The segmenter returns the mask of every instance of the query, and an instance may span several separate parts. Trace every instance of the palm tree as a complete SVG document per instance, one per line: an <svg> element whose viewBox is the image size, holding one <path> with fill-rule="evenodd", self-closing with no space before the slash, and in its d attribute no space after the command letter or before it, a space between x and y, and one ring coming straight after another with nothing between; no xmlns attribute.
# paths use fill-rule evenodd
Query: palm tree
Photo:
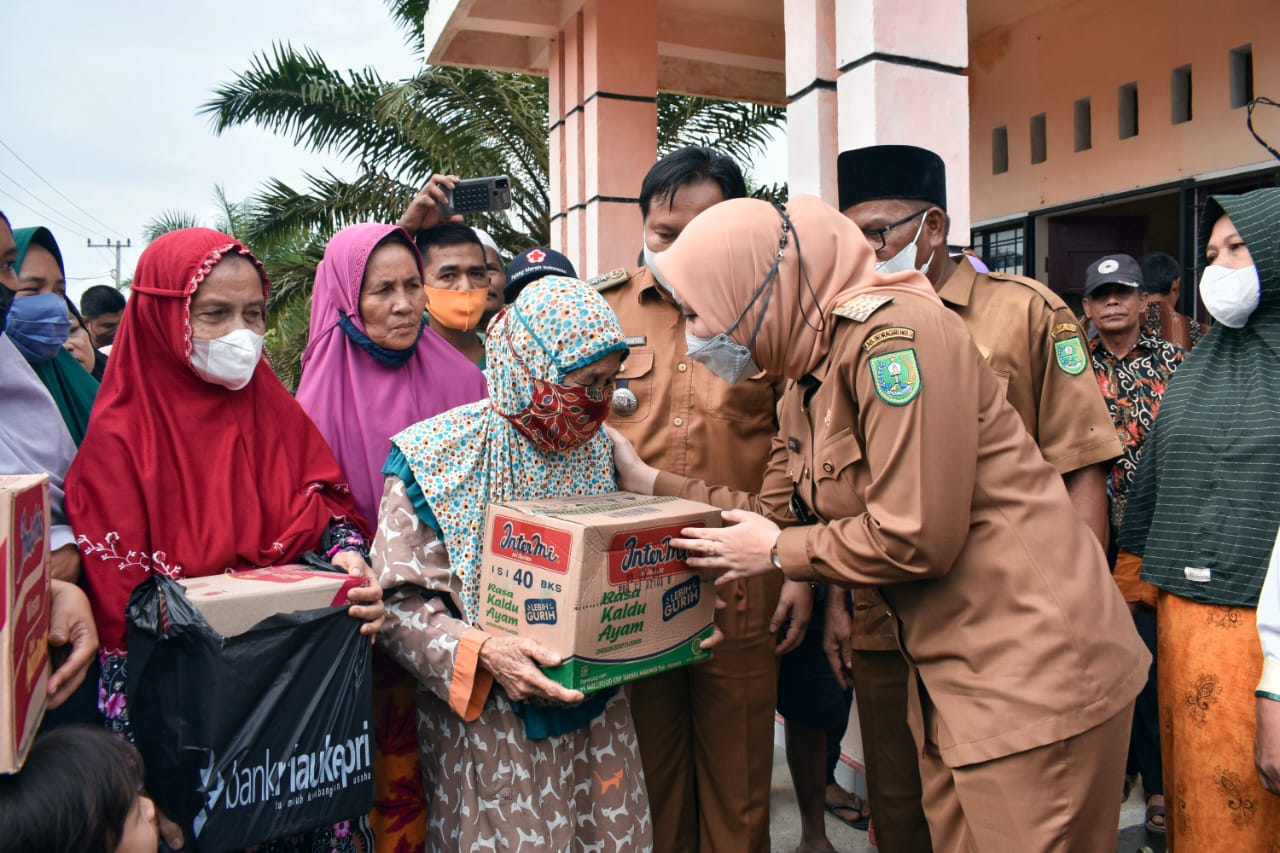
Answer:
<svg viewBox="0 0 1280 853"><path fill-rule="evenodd" d="M342 71L330 67L317 52L285 43L251 58L248 69L217 89L200 110L210 116L216 134L249 123L291 138L295 145L331 155L357 172L350 180L328 171L307 175L301 189L271 178L245 203L243 228L236 234L261 253L274 282L282 277L267 261L276 245L321 246L334 231L357 221L394 221L432 173L511 176L513 209L477 219L509 253L548 242L550 213L546 78L471 68L425 66L409 79L386 81L372 68ZM786 114L779 108L660 93L657 108L659 154L687 144L711 145L743 162L750 162L783 124ZM421 56L423 19L430 0L384 0L409 49ZM272 353L283 376L300 346L290 336L306 333L306 321L279 317ZM274 311L309 311L310 278L296 278L296 267L272 298ZM774 198L785 188L760 187L760 195Z"/></svg>

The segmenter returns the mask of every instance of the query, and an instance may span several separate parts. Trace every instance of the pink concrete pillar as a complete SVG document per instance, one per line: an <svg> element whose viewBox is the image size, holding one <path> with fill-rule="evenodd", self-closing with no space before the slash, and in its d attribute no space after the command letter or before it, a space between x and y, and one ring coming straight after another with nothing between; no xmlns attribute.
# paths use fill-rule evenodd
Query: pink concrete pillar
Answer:
<svg viewBox="0 0 1280 853"><path fill-rule="evenodd" d="M791 194L816 194L834 205L837 201L836 160L839 150L837 146L837 106L835 51L835 0L785 0L786 65L788 164L788 183Z"/></svg>
<svg viewBox="0 0 1280 853"><path fill-rule="evenodd" d="M565 24L550 53L552 193L552 241L571 259L583 278L617 267L633 265L641 244L641 222L637 201L641 180L656 158L657 28L657 0L586 0Z"/></svg>
<svg viewBox="0 0 1280 853"><path fill-rule="evenodd" d="M946 162L948 206L952 227L949 240L954 244L969 245L969 115L967 66L968 62L967 0L840 0L835 11L835 52L839 150L878 144L912 144L935 150Z"/></svg>

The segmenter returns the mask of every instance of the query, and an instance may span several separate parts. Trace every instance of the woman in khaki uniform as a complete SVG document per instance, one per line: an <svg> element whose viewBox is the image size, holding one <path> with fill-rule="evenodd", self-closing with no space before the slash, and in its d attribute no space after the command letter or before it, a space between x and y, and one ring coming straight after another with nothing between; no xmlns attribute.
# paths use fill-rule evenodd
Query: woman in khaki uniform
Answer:
<svg viewBox="0 0 1280 853"><path fill-rule="evenodd" d="M690 354L729 382L763 369L792 379L778 409L780 427L761 494L750 495L655 471L622 446L616 452L623 488L687 496L730 508L724 530L691 529L673 544L703 555L690 563L719 571L725 581L779 571L789 578L878 587L894 614L901 649L911 667L910 723L919 748L925 810L939 851L1096 851L1114 849L1130 714L1149 662L1095 539L1072 509L1060 476L1044 461L959 318L945 309L925 279L915 272L878 275L870 248L855 226L815 197L796 197L783 212L751 198L726 202L702 213L653 265L686 307Z"/></svg>

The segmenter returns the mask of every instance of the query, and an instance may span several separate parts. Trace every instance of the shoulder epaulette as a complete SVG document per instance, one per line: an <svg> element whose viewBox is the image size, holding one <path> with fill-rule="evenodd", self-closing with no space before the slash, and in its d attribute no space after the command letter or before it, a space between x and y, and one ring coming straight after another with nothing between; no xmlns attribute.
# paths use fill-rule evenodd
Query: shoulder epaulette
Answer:
<svg viewBox="0 0 1280 853"><path fill-rule="evenodd" d="M593 277L586 281L586 284L598 292L606 291L626 282L630 277L628 271L624 268L618 268L609 272Z"/></svg>
<svg viewBox="0 0 1280 853"><path fill-rule="evenodd" d="M1062 298L1045 284L1033 278L1016 274L999 272L989 272L985 274L988 278L995 280L1016 283L1031 290L1040 297L1055 310L1065 306Z"/></svg>
<svg viewBox="0 0 1280 853"><path fill-rule="evenodd" d="M833 314L861 323L866 321L876 310L893 301L892 295L876 294L861 294L841 304L834 309Z"/></svg>

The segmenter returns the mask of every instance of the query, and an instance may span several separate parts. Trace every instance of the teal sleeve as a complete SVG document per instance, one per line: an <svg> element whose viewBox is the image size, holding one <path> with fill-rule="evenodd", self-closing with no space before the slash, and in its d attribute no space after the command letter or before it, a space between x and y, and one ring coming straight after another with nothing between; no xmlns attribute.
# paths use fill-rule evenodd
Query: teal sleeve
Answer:
<svg viewBox="0 0 1280 853"><path fill-rule="evenodd" d="M429 506L408 460L396 445L392 443L390 453L380 472L398 477L406 486L406 492L419 518L434 530L438 538L441 534L439 524Z"/></svg>

